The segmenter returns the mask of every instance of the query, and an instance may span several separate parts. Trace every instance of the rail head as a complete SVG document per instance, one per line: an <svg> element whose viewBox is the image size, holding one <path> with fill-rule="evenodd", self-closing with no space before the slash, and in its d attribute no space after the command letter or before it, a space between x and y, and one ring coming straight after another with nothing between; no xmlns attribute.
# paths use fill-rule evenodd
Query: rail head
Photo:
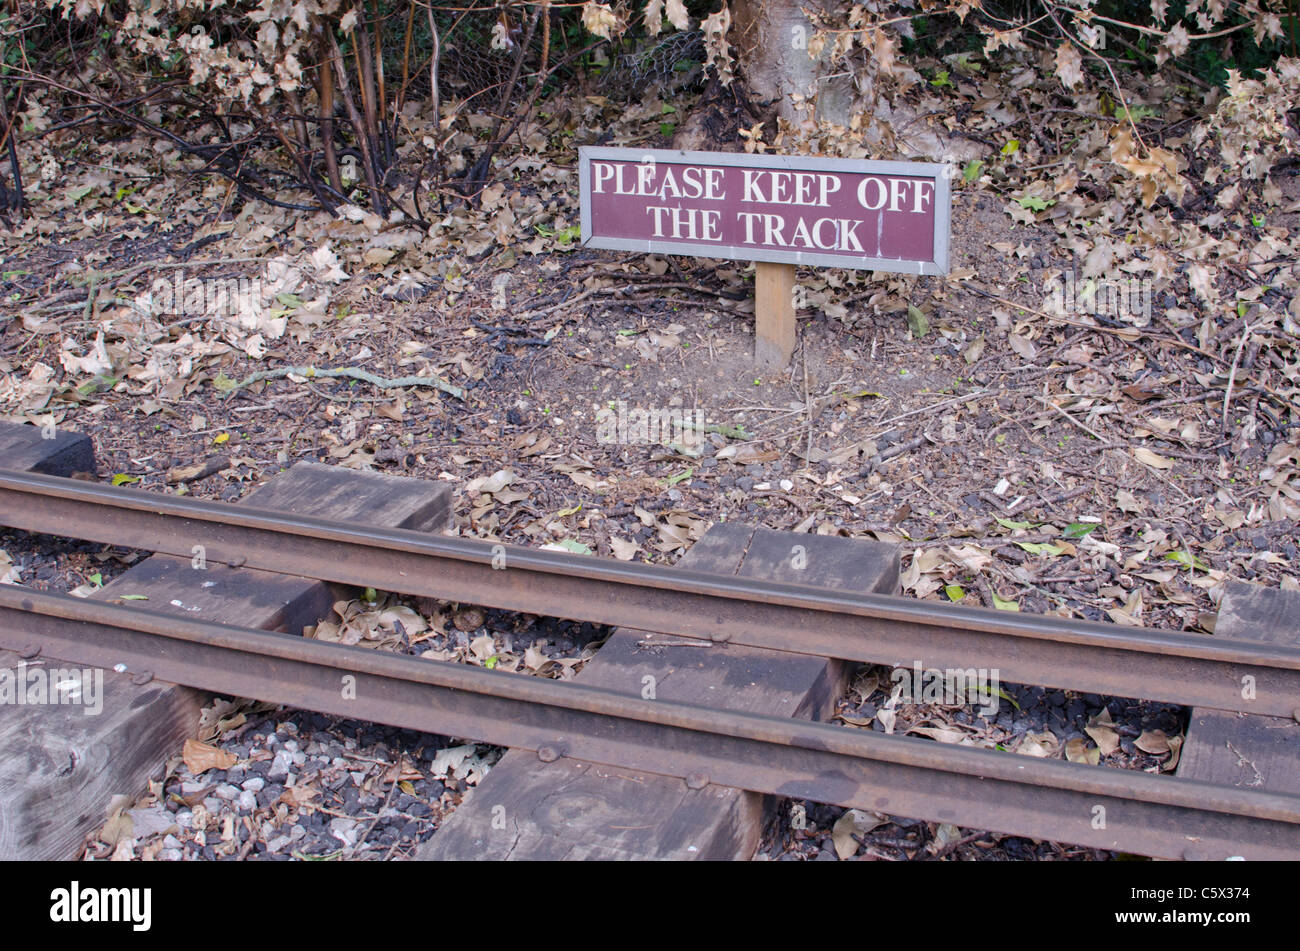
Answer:
<svg viewBox="0 0 1300 951"><path fill-rule="evenodd" d="M537 550L478 539L437 536L401 529L374 530L352 524L0 469L0 522L16 527L189 556L193 545L204 544L209 560L488 606L852 661L963 668L973 660L1000 671L1004 680L1281 716L1291 716L1300 706L1300 648L1063 618L1035 616L868 593L830 591L805 585L763 582L696 571ZM1247 677L1254 693L1241 689Z"/></svg>

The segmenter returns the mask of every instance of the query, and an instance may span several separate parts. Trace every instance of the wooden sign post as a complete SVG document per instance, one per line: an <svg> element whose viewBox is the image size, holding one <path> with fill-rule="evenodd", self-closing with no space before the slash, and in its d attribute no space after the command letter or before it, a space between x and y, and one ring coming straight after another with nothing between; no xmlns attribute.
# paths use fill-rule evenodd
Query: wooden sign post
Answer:
<svg viewBox="0 0 1300 951"><path fill-rule="evenodd" d="M781 368L789 363L796 344L796 324L794 298L796 267L792 264L757 262L755 269L755 363L759 366Z"/></svg>
<svg viewBox="0 0 1300 951"><path fill-rule="evenodd" d="M584 147L580 149L582 240L589 247L756 261L756 360L760 365L784 367L795 347L795 266L802 265L856 268L918 274L941 274L947 272L950 211L950 167L938 164L719 153Z"/></svg>

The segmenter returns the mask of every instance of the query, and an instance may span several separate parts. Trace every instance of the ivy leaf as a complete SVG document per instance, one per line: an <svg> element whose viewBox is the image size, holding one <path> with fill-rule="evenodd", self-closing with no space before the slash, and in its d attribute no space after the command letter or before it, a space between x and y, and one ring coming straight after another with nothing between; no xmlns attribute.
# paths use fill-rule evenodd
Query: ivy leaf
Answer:
<svg viewBox="0 0 1300 951"><path fill-rule="evenodd" d="M1164 555L1164 559L1175 562L1190 569L1194 567L1203 570L1209 570L1209 565L1184 550L1169 551Z"/></svg>
<svg viewBox="0 0 1300 951"><path fill-rule="evenodd" d="M929 331L930 327L928 319L922 310L909 303L907 311L907 321L912 334L914 338L918 339L925 336Z"/></svg>
<svg viewBox="0 0 1300 951"><path fill-rule="evenodd" d="M944 592L951 602L956 602L962 600L965 596L964 589L959 585L952 584L944 586Z"/></svg>
<svg viewBox="0 0 1300 951"><path fill-rule="evenodd" d="M1023 208L1034 211L1041 211L1055 204L1055 200L1045 201L1040 197L1035 195L1030 195L1015 199L1016 203Z"/></svg>
<svg viewBox="0 0 1300 951"><path fill-rule="evenodd" d="M1018 612L1020 608L1018 600L1013 600L1003 599L993 592L993 607L998 610Z"/></svg>
<svg viewBox="0 0 1300 951"><path fill-rule="evenodd" d="M976 180L981 173L984 163L982 160L971 160L964 166L963 173L963 178L966 183L970 183Z"/></svg>

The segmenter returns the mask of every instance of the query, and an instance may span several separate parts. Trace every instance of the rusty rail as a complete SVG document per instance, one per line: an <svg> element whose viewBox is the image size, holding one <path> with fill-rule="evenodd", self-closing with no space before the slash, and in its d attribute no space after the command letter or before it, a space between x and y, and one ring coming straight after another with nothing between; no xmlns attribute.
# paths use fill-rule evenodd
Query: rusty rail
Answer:
<svg viewBox="0 0 1300 951"><path fill-rule="evenodd" d="M1002 680L1267 715L1290 716L1300 714L1300 649L1053 617L1026 615L871 594L830 592L810 586L770 583L680 569L627 563L396 529L373 530L348 524L0 469L0 525L189 557L199 545L209 561L485 606L852 661L935 668L996 668Z"/></svg>
<svg viewBox="0 0 1300 951"><path fill-rule="evenodd" d="M1172 858L1294 858L1300 854L1300 797L1230 787L876 734L847 727L653 701L589 687L186 619L163 613L0 585L0 645L32 658L43 652L64 662L124 669L142 686L152 678L403 727L537 751L546 760L563 756L682 778L693 789L712 783L990 830Z"/></svg>

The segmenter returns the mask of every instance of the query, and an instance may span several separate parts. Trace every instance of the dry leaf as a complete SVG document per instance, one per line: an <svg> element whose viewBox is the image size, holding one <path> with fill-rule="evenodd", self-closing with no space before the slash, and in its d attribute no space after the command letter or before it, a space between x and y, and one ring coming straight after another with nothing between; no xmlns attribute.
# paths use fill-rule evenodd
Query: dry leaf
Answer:
<svg viewBox="0 0 1300 951"><path fill-rule="evenodd" d="M1015 752L1037 757L1050 757L1055 755L1059 748L1059 740L1049 730L1038 733L1027 733Z"/></svg>
<svg viewBox="0 0 1300 951"><path fill-rule="evenodd" d="M197 776L210 769L228 769L238 761L238 757L232 753L209 744L190 738L184 743L182 755L187 767L193 775Z"/></svg>
<svg viewBox="0 0 1300 951"><path fill-rule="evenodd" d="M958 744L967 738L967 733L958 729L950 729L931 727L913 727L905 732L926 736L941 743L952 744Z"/></svg>
<svg viewBox="0 0 1300 951"><path fill-rule="evenodd" d="M611 550L617 560L630 561L635 555L639 548L637 542L614 537L610 537L610 542Z"/></svg>
<svg viewBox="0 0 1300 951"><path fill-rule="evenodd" d="M1099 765L1101 752L1097 746L1090 746L1082 737L1074 737L1066 743L1065 752L1066 759L1071 762L1082 763L1093 765Z"/></svg>
<svg viewBox="0 0 1300 951"><path fill-rule="evenodd" d="M1154 755L1162 755L1171 751L1168 738L1164 732L1160 730L1144 731L1134 744L1139 750Z"/></svg>
<svg viewBox="0 0 1300 951"><path fill-rule="evenodd" d="M1101 756L1110 756L1120 745L1119 737L1108 709L1103 709L1097 716L1093 717L1085 728L1085 732L1097 743Z"/></svg>
<svg viewBox="0 0 1300 951"><path fill-rule="evenodd" d="M837 821L832 830L832 839L837 856L844 861L857 853L859 843L854 839L854 835L864 835L889 820L875 813L852 809L845 812Z"/></svg>
<svg viewBox="0 0 1300 951"><path fill-rule="evenodd" d="M1133 450L1134 457L1140 462L1152 468L1165 470L1171 468L1174 464L1172 460L1161 456L1143 446Z"/></svg>

